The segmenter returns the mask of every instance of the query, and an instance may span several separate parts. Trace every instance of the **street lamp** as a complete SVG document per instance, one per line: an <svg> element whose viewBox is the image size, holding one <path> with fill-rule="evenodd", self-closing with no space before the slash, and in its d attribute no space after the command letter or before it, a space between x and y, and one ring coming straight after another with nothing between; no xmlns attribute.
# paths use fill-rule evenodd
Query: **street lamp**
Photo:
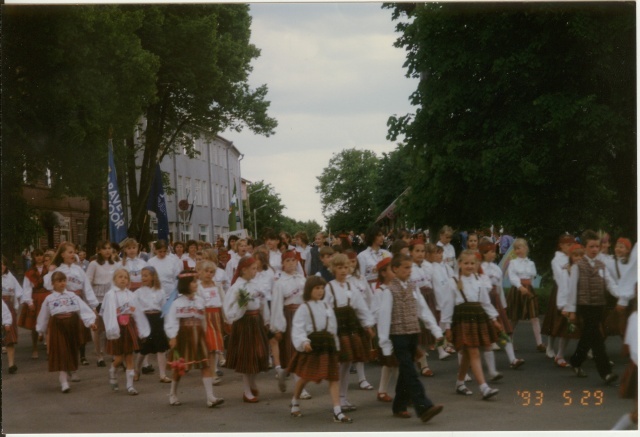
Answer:
<svg viewBox="0 0 640 437"><path fill-rule="evenodd" d="M257 218L256 214L257 210L267 206L269 204L265 204L253 210L254 214L254 238L257 238Z"/></svg>

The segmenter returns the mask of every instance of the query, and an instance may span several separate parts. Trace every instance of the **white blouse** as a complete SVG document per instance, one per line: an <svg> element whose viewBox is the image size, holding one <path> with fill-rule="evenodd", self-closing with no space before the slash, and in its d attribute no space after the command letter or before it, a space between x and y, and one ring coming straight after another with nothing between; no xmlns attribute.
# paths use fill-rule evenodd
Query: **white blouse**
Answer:
<svg viewBox="0 0 640 437"><path fill-rule="evenodd" d="M166 300L162 288L156 289L146 286L142 286L134 292L135 300L133 304L136 308L143 312L150 311L160 311Z"/></svg>
<svg viewBox="0 0 640 437"><path fill-rule="evenodd" d="M362 296L367 306L370 310L373 302L373 291L367 280L363 277L356 277L352 275L347 276L347 280L350 284L352 289L358 291Z"/></svg>
<svg viewBox="0 0 640 437"><path fill-rule="evenodd" d="M128 271L130 275L130 279L131 283L138 283L138 284L142 282L142 268L147 266L147 262L142 259L138 257L139 258L129 259L123 260L123 267Z"/></svg>
<svg viewBox="0 0 640 437"><path fill-rule="evenodd" d="M162 285L165 294L165 298L168 298L171 293L177 288L177 276L182 270L183 266L182 261L178 259L175 255L167 255L162 259L158 258L157 256L152 258L148 261L148 265L153 266L156 270Z"/></svg>
<svg viewBox="0 0 640 437"><path fill-rule="evenodd" d="M337 350L339 350L339 341L337 335L337 322L335 314L331 308L324 301L317 301L310 300L306 304L302 304L296 312L292 321L292 329L291 340L296 350L303 352L305 344L310 342L308 335L314 332L312 320L309 311L310 307L314 320L317 331L322 331L326 329L329 333L333 334Z"/></svg>
<svg viewBox="0 0 640 437"><path fill-rule="evenodd" d="M373 250L371 247L367 247L364 251L360 252L357 257L360 270L360 276L364 277L368 282L376 281L378 278L376 266L382 259L392 256L390 252L384 249Z"/></svg>
<svg viewBox="0 0 640 437"><path fill-rule="evenodd" d="M348 281L341 283L336 280L333 280L325 286L325 293L323 301L327 302L332 308L337 307L344 307L349 305L354 309L362 327L372 327L375 322L372 314L364 300L361 293L351 287Z"/></svg>
<svg viewBox="0 0 640 437"><path fill-rule="evenodd" d="M88 327L95 323L96 316L93 310L81 299L74 293L66 290L62 292L54 292L47 296L44 301L37 319L36 331L43 335L46 333L50 317L59 314L70 313L74 312L78 313L85 326Z"/></svg>
<svg viewBox="0 0 640 437"><path fill-rule="evenodd" d="M491 303L489 295L490 285L488 281L475 275L461 276L461 280L463 285L464 296L466 297L466 302L479 302L487 315L493 320L498 317L498 313ZM454 308L446 308L441 314L441 323L451 324L453 313ZM459 289L456 286L454 293L455 299L454 303L456 306L465 303L463 296Z"/></svg>
<svg viewBox="0 0 640 437"><path fill-rule="evenodd" d="M253 280L247 281L240 276L225 295L223 305L225 315L231 324L232 323L242 318L246 311L261 310L265 325L268 325L270 320L270 313L265 294L258 288ZM241 290L246 290L251 298L245 307L240 307L238 303L238 297Z"/></svg>
<svg viewBox="0 0 640 437"><path fill-rule="evenodd" d="M496 286L496 290L500 298L500 301L504 309L508 306L505 298L502 284L503 280L503 276L501 268L496 264L492 262L483 262L481 265L484 274L488 279L492 287Z"/></svg>
<svg viewBox="0 0 640 437"><path fill-rule="evenodd" d="M120 327L118 323L118 316L123 315L128 315L134 318L136 325L139 337L144 338L148 337L150 333L150 327L147 319L143 312L134 306L135 302L135 297L134 293L127 289L120 289L114 286L105 295L102 308L102 316L105 326L106 339L115 340L120 337Z"/></svg>
<svg viewBox="0 0 640 437"><path fill-rule="evenodd" d="M509 280L514 287L518 288L522 286L521 279L525 279L532 280L536 277L537 273L535 265L529 258L522 258L518 257L510 261L507 271L508 276Z"/></svg>
<svg viewBox="0 0 640 437"><path fill-rule="evenodd" d="M275 333L278 332L285 332L287 327L287 322L284 313L284 306L295 304L299 305L303 303L303 296L305 281L304 277L296 273L291 275L283 271L280 279L275 284L273 288L270 323L270 330Z"/></svg>
<svg viewBox="0 0 640 437"><path fill-rule="evenodd" d="M205 304L205 307L221 308L224 298L224 294L220 292L220 289L215 283L206 287L203 286L201 281L198 281L198 288L197 293L203 300Z"/></svg>
<svg viewBox="0 0 640 437"><path fill-rule="evenodd" d="M252 281L254 282L257 289L263 293L266 297L267 301L272 301L272 292L275 283L277 279L277 273L271 268L267 268L269 269L263 271L259 271L256 276Z"/></svg>
<svg viewBox="0 0 640 437"><path fill-rule="evenodd" d="M432 279L433 288L436 299L436 308L441 311L446 307L450 306L453 307L454 303L454 294L455 282L448 273L448 266L442 263L432 263L433 274Z"/></svg>
<svg viewBox="0 0 640 437"><path fill-rule="evenodd" d="M76 264L67 265L63 263L53 271L59 271L65 274L67 278L67 290L76 292L81 290L84 300L90 307L95 309L99 304L99 303L91 286L91 284L84 271L81 267ZM49 272L44 278L44 287L48 290L53 291L51 279L53 272Z"/></svg>
<svg viewBox="0 0 640 437"><path fill-rule="evenodd" d="M179 330L181 318L194 318L201 319L203 328L206 329L205 310L204 302L202 298L196 294L190 297L180 294L172 304L169 311L164 318L164 327L165 333L169 339L175 338L177 335Z"/></svg>
<svg viewBox="0 0 640 437"><path fill-rule="evenodd" d="M33 287L34 285L26 275L25 275L22 286L23 292L23 303L29 304L33 303L33 298L32 300L33 292ZM38 269L40 276L43 277L47 272L43 265L40 269Z"/></svg>
<svg viewBox="0 0 640 437"><path fill-rule="evenodd" d="M230 286L230 282L229 278L224 270L218 267L217 267L214 275L213 280L220 289L224 292L228 291L228 290Z"/></svg>
<svg viewBox="0 0 640 437"><path fill-rule="evenodd" d="M433 289L434 288L433 283L433 265L432 263L425 260L420 267L424 273L424 276L425 286Z"/></svg>
<svg viewBox="0 0 640 437"><path fill-rule="evenodd" d="M98 285L111 284L113 279L113 275L116 269L123 267L120 262L115 262L111 264L105 261L105 263L101 265L95 260L91 261L86 271L87 277L92 285Z"/></svg>
<svg viewBox="0 0 640 437"><path fill-rule="evenodd" d="M9 308L3 300L2 301L2 324L5 326L12 325L13 318L11 312Z"/></svg>
<svg viewBox="0 0 640 437"><path fill-rule="evenodd" d="M24 299L23 290L19 283L15 277L11 272L7 270L5 274L2 275L2 296L5 297L10 296L13 302L15 310L17 310Z"/></svg>

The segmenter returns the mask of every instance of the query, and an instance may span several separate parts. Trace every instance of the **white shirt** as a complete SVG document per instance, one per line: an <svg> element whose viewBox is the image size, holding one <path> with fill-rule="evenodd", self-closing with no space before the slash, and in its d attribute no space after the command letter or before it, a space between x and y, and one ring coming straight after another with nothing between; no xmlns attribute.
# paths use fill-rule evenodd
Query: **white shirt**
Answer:
<svg viewBox="0 0 640 437"><path fill-rule="evenodd" d="M485 276L486 276L490 283L492 287L496 287L496 290L500 299L503 308L507 308L507 303L505 298L502 284L503 280L503 276L501 268L496 264L492 262L483 262L481 266Z"/></svg>
<svg viewBox="0 0 640 437"><path fill-rule="evenodd" d="M81 299L74 293L66 290L62 292L53 292L45 298L37 319L36 327L36 331L44 335L47 330L50 317L59 314L70 313L74 312L78 313L85 326L88 327L95 323L96 316L93 310Z"/></svg>
<svg viewBox="0 0 640 437"><path fill-rule="evenodd" d="M146 286L142 286L135 291L135 301L133 304L136 308L143 312L150 311L161 311L166 299L162 288L156 289Z"/></svg>
<svg viewBox="0 0 640 437"><path fill-rule="evenodd" d="M255 287L265 295L267 301L272 301L272 291L276 282L278 278L278 274L271 268L267 268L269 269L263 271L259 271L256 276L256 277L251 281L255 283Z"/></svg>
<svg viewBox="0 0 640 437"><path fill-rule="evenodd" d="M627 269L620 279L613 294L618 298L618 305L627 306L629 301L636 295L635 288L636 288L638 271L637 256L637 242L631 251L628 264L632 267Z"/></svg>
<svg viewBox="0 0 640 437"><path fill-rule="evenodd" d="M33 287L34 285L25 274L22 287L23 291L23 295L22 299L23 303L29 304L33 303L32 294L33 296ZM43 265L38 270L41 277L43 277L47 272Z"/></svg>
<svg viewBox="0 0 640 437"><path fill-rule="evenodd" d="M216 284L221 290L222 292L226 292L229 288L230 286L230 282L229 278L224 270L220 268L216 268L215 274L214 275L213 280Z"/></svg>
<svg viewBox="0 0 640 437"><path fill-rule="evenodd" d="M175 255L166 255L162 260L156 256L152 258L148 261L148 265L153 266L156 270L165 293L165 298L168 298L171 293L177 288L177 276L182 270L183 266L182 261L178 259Z"/></svg>
<svg viewBox="0 0 640 437"><path fill-rule="evenodd" d="M367 280L363 277L357 277L353 275L348 275L347 280L350 284L352 289L358 291L362 296L368 308L371 310L372 303L373 299L373 291Z"/></svg>
<svg viewBox="0 0 640 437"><path fill-rule="evenodd" d="M518 257L510 261L507 271L508 276L511 283L514 287L518 288L522 286L521 279L527 279L532 280L536 277L537 273L535 265L529 258L522 258Z"/></svg>
<svg viewBox="0 0 640 437"><path fill-rule="evenodd" d="M270 322L270 313L266 298L263 292L259 290L254 281L247 281L240 276L225 295L223 306L225 315L231 324L232 323L242 318L246 311L261 310L265 326ZM238 301L240 290L246 290L251 299L244 308L239 306Z"/></svg>
<svg viewBox="0 0 640 437"><path fill-rule="evenodd" d="M205 314L205 309L204 302L201 297L196 294L191 297L193 298L183 295L179 295L177 299L173 302L168 313L164 318L164 327L165 333L169 339L175 338L177 335L179 330L181 318L196 318L201 319L203 328L206 329Z"/></svg>
<svg viewBox="0 0 640 437"><path fill-rule="evenodd" d="M2 275L2 297L10 296L12 298L14 306L16 310L19 308L20 303L23 303L23 292L22 288L17 280L10 271L7 270L5 274Z"/></svg>
<svg viewBox="0 0 640 437"><path fill-rule="evenodd" d="M295 313L292 322L291 340L296 350L303 352L305 343L310 343L308 336L314 332L312 320L309 311L310 307L314 320L317 331L321 331L325 330L334 335L337 350L339 350L339 341L337 337L337 322L335 314L326 302L309 300L306 304L302 304Z"/></svg>
<svg viewBox="0 0 640 437"><path fill-rule="evenodd" d="M101 266L96 260L91 261L86 271L86 275L88 279L92 286L99 285L112 284L113 277L115 270L122 267L121 262L115 262L111 265L107 260Z"/></svg>
<svg viewBox="0 0 640 437"><path fill-rule="evenodd" d="M490 319L494 320L498 317L498 313L491 303L489 295L489 289L490 285L488 281L474 275L460 277L463 285L464 296L466 297L466 302L480 302L483 309ZM446 308L446 310L441 313L441 323L451 324L454 309ZM453 304L456 306L465 303L463 296L459 289L456 287L454 294L455 299Z"/></svg>
<svg viewBox="0 0 640 437"><path fill-rule="evenodd" d="M630 352L630 356L633 362L637 365L638 361L638 312L633 312L629 317L627 321L627 326L624 341L629 347Z"/></svg>
<svg viewBox="0 0 640 437"><path fill-rule="evenodd" d="M454 290L456 286L455 282L449 274L449 267L443 263L432 263L433 274L432 279L433 288L436 299L436 308L442 312L445 307L449 307L453 308L454 304Z"/></svg>
<svg viewBox="0 0 640 437"><path fill-rule="evenodd" d="M426 287L433 289L433 265L431 262L424 260L421 266L420 267L424 273L424 283Z"/></svg>
<svg viewBox="0 0 640 437"><path fill-rule="evenodd" d="M364 251L360 252L357 257L360 270L360 276L365 278L368 282L376 281L378 278L376 266L383 258L391 257L391 253L384 249L373 250L371 247L367 247Z"/></svg>
<svg viewBox="0 0 640 437"><path fill-rule="evenodd" d="M2 301L2 322L3 326L12 325L13 318L11 312L9 308L3 300Z"/></svg>
<svg viewBox="0 0 640 437"><path fill-rule="evenodd" d="M283 271L282 270L282 259L281 261L282 256L281 252L278 250L270 250L269 253L269 265L277 272Z"/></svg>
<svg viewBox="0 0 640 437"><path fill-rule="evenodd" d="M103 322L104 320L106 339L113 340L120 338L120 327L118 323L118 315L128 315L134 318L138 334L140 338L148 337L150 333L150 327L147 319L142 311L134 306L135 302L135 297L134 293L127 289L120 289L114 286L105 295L102 308L101 307Z"/></svg>
<svg viewBox="0 0 640 437"><path fill-rule="evenodd" d="M81 267L76 264L67 265L63 263L53 271L59 271L65 274L67 278L67 290L75 292L81 291L85 301L90 307L95 309L99 304L99 303L91 286L91 284L84 271ZM44 287L48 290L53 291L51 279L53 272L49 272L44 278Z"/></svg>
<svg viewBox="0 0 640 437"><path fill-rule="evenodd" d="M458 267L456 258L455 249L449 242L445 246L440 240L435 244L443 248L443 262L451 268L453 272L457 272Z"/></svg>
<svg viewBox="0 0 640 437"><path fill-rule="evenodd" d="M239 262L241 258L238 254L232 252L230 260L227 263L225 269L226 276L229 278L233 278Z"/></svg>
<svg viewBox="0 0 640 437"><path fill-rule="evenodd" d="M273 287L270 323L270 330L275 333L278 332L285 332L287 327L287 322L284 313L284 306L295 304L299 305L304 303L303 296L305 281L304 277L296 273L291 275L283 271L280 277Z"/></svg>
<svg viewBox="0 0 640 437"><path fill-rule="evenodd" d="M360 292L351 288L348 281L341 283L336 280L332 280L325 287L324 301L330 305L333 310L334 307L344 307L349 305L354 309L362 327L371 327L374 325L375 321Z"/></svg>
<svg viewBox="0 0 640 437"><path fill-rule="evenodd" d="M141 277L143 267L147 266L147 262L142 259L143 258L138 258L140 257L131 259L129 258L123 260L123 267L128 271L130 275L130 279L131 283L142 283L142 275Z"/></svg>
<svg viewBox="0 0 640 437"><path fill-rule="evenodd" d="M205 307L221 308L223 302L224 296L221 292L219 287L214 283L205 287L203 286L201 281L198 281L198 289L197 293L203 300L205 304Z"/></svg>

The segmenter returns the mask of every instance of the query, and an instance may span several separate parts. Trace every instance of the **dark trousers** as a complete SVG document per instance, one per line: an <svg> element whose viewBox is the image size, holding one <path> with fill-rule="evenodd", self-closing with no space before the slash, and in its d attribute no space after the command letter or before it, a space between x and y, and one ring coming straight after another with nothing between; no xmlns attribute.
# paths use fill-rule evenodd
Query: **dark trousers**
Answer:
<svg viewBox="0 0 640 437"><path fill-rule="evenodd" d="M604 306L578 305L576 315L582 319L582 333L575 352L570 359L570 363L572 367L580 367L587 357L588 351L592 350L594 359L598 373L603 378L611 372L611 367L605 346L601 326L603 320Z"/></svg>
<svg viewBox="0 0 640 437"><path fill-rule="evenodd" d="M426 395L425 390L419 379L414 360L416 353L418 341L418 334L410 334L406 335L390 335L390 339L393 345L394 353L399 363L399 371L392 408L394 414L406 411L410 400L411 400L418 416L432 406L433 404Z"/></svg>

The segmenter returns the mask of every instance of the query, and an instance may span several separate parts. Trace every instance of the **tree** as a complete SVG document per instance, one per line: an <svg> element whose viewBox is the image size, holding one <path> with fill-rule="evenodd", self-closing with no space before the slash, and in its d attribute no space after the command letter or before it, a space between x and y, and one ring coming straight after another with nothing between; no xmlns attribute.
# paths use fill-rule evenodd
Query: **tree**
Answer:
<svg viewBox="0 0 640 437"><path fill-rule="evenodd" d="M253 237L261 238L263 229L268 228L280 230L285 218L282 213L284 208L280 196L275 190L272 185L263 181L259 181L252 184L249 189L249 202L250 209L247 205L243 208L245 228L253 235L257 223L257 231L258 235ZM256 220L254 222L254 212Z"/></svg>
<svg viewBox="0 0 640 437"><path fill-rule="evenodd" d="M359 150L355 149L346 149L339 153L334 154L318 179L319 183L316 187L316 191L320 193L323 213L329 229L333 231L343 230L348 231L353 230L358 232L362 231L375 220L377 211L374 196L377 180L376 176L379 166L378 159L373 151L365 150Z"/></svg>
<svg viewBox="0 0 640 437"><path fill-rule="evenodd" d="M635 5L627 3L498 3L488 4L429 3L416 5L390 4L393 19L408 17L396 27L401 34L395 45L407 51L407 76L422 79L409 100L418 107L417 113L390 117L388 138L406 137L399 152L407 155L413 164L405 211L414 221L439 226L445 223L464 228L484 223L500 223L538 243L541 251L551 254L559 233L569 229L602 228L636 237L637 187L631 182L636 174Z"/></svg>
<svg viewBox="0 0 640 437"><path fill-rule="evenodd" d="M374 193L374 198L378 214L383 211L406 190L411 172L415 170L407 154L402 153L398 148L389 153L383 153L379 161L379 170L377 174L377 178L376 189Z"/></svg>
<svg viewBox="0 0 640 437"><path fill-rule="evenodd" d="M181 5L127 6L125 10L142 11L144 15L143 25L137 32L144 48L159 59L160 66L155 81L156 96L143 112L146 120L142 137L142 160L138 182L132 182L131 196L132 216L129 233L146 240L147 230L144 225L147 214L146 205L156 166L164 157L185 149L189 155L195 155L192 139L204 135L212 136L229 128L240 130L247 127L257 134L272 135L277 124L266 112L269 104L265 99L267 87L263 85L254 90L250 90L247 80L252 68L250 62L259 56L259 50L249 42L251 18L248 5L236 4L201 4L197 5ZM132 138L127 142L130 149L128 166L130 175L132 169L136 170L135 157L138 151Z"/></svg>

